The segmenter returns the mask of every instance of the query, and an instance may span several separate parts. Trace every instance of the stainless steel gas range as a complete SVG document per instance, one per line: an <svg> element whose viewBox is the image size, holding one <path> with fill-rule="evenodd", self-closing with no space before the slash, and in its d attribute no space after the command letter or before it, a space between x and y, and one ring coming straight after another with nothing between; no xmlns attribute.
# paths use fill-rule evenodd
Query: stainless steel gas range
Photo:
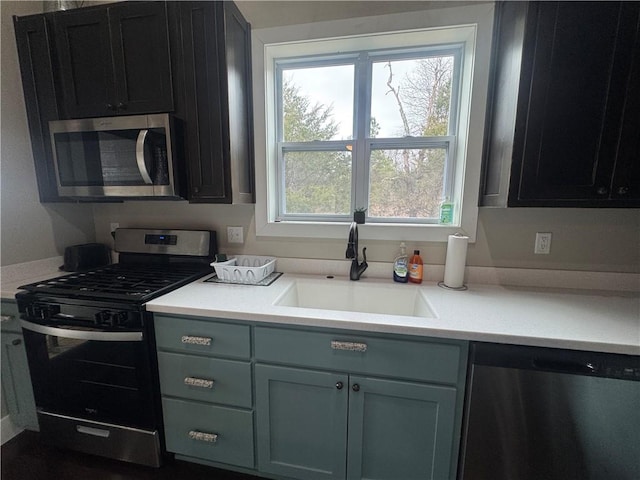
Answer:
<svg viewBox="0 0 640 480"><path fill-rule="evenodd" d="M23 286L16 297L18 303L36 404L41 437L47 442L54 445L150 466L161 466L163 449L162 420L152 315L144 309L146 302L212 272L210 264L216 252L216 234L210 231L119 229L115 233L115 250L119 252L119 263Z"/></svg>

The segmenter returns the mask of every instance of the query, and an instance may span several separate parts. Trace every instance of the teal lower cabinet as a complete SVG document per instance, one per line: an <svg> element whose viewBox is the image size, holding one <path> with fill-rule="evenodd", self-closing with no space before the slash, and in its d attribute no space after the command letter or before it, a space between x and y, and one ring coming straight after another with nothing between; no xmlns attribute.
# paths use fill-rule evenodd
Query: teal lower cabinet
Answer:
<svg viewBox="0 0 640 480"><path fill-rule="evenodd" d="M293 478L310 479L344 479L346 464L348 397L348 376L310 370L257 364L255 368L256 389L258 465L260 471Z"/></svg>
<svg viewBox="0 0 640 480"><path fill-rule="evenodd" d="M182 459L279 480L450 480L456 478L467 364L468 342L295 326L282 326L230 320L154 315L166 445L167 450Z"/></svg>
<svg viewBox="0 0 640 480"><path fill-rule="evenodd" d="M450 477L451 445L454 440L456 388L359 377L351 377L350 382L349 403L347 479L445 479Z"/></svg>
<svg viewBox="0 0 640 480"><path fill-rule="evenodd" d="M254 437L253 388L252 378L250 326L228 323L217 320L174 317L156 315L154 319L166 445L167 451L196 462L212 464L223 467L255 470Z"/></svg>
<svg viewBox="0 0 640 480"><path fill-rule="evenodd" d="M255 373L258 470L272 475L305 480L338 479L439 480L455 478L460 435L467 352L467 342L424 341L374 337L347 332L306 332L301 330L255 327ZM375 370L384 371L385 377L376 376Z"/></svg>
<svg viewBox="0 0 640 480"><path fill-rule="evenodd" d="M168 398L162 400L165 428L166 447L168 451L208 461L250 468L254 467L253 430L252 412L248 411L232 408Z"/></svg>
<svg viewBox="0 0 640 480"><path fill-rule="evenodd" d="M6 403L7 411L12 421L17 427L32 430L39 430L33 392L22 332L19 323L19 316L16 303L4 300L1 304L1 353L2 397Z"/></svg>

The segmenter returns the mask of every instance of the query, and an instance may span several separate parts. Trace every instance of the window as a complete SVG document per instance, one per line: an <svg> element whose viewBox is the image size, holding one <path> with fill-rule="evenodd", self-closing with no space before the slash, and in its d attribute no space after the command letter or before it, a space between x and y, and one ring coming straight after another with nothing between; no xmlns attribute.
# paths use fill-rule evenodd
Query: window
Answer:
<svg viewBox="0 0 640 480"><path fill-rule="evenodd" d="M277 116L279 199L278 219L283 220L349 220L354 209L366 208L369 222L437 223L439 219L439 207L443 199L452 196L453 163L449 155L455 144L458 91L462 45L444 47L384 51L366 51L340 56L275 59Z"/></svg>
<svg viewBox="0 0 640 480"><path fill-rule="evenodd" d="M254 112L266 120L264 128L256 121L256 164L257 182L256 235L340 238L355 209L367 208L367 224L360 229L362 238L445 241L449 234L462 231L474 238L477 219L477 202L493 5L478 5L463 9L449 8L443 16L432 11L378 18L373 32L345 36L332 34L353 28L354 22L323 22L311 31L303 26L254 31ZM439 207L446 198L455 205L452 224L439 224ZM384 22L404 24L408 29L382 30ZM476 22L450 23L455 16L472 16ZM413 22L429 27L410 29Z"/></svg>

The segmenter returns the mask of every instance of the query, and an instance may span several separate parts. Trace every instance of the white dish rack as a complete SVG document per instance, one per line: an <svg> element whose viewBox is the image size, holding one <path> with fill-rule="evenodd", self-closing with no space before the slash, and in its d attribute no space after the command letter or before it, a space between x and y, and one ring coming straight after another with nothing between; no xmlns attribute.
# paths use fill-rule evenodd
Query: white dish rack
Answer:
<svg viewBox="0 0 640 480"><path fill-rule="evenodd" d="M218 278L223 281L228 283L251 284L257 284L275 271L276 258L272 257L247 255L238 255L224 262L215 262L211 263L215 270Z"/></svg>

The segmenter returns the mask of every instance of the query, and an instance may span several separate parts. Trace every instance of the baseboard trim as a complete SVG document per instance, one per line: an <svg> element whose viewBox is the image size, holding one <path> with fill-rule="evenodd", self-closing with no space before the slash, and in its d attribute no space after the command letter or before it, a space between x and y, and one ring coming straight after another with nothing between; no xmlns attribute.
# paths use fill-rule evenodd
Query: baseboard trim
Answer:
<svg viewBox="0 0 640 480"><path fill-rule="evenodd" d="M12 420L8 414L0 420L0 441L2 445L3 445L23 431L24 429L16 425Z"/></svg>

